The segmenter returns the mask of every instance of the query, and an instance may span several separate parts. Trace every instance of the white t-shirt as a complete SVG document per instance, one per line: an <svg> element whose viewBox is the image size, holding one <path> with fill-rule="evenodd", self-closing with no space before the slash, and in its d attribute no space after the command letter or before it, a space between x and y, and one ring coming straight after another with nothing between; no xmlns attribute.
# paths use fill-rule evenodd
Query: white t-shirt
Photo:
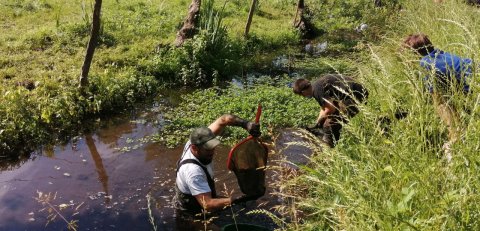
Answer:
<svg viewBox="0 0 480 231"><path fill-rule="evenodd" d="M208 182L207 177L201 167L195 164L191 163L186 163L180 167L177 174L176 181L177 186L181 192L186 194L190 194L194 196L204 193L211 192ZM201 163L191 152L190 147L190 140L185 145L182 156L181 161L187 159L193 159ZM212 163L206 165L202 164L207 170L213 179L213 170Z"/></svg>

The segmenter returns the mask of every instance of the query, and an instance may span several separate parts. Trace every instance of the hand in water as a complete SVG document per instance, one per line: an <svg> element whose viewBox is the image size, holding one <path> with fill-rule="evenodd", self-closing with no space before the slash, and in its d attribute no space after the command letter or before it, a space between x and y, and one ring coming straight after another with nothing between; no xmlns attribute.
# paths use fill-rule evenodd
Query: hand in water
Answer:
<svg viewBox="0 0 480 231"><path fill-rule="evenodd" d="M250 201L258 199L259 196L254 195L254 196L247 195L243 195L241 196L240 196L232 200L232 204L236 204L247 203L245 202Z"/></svg>

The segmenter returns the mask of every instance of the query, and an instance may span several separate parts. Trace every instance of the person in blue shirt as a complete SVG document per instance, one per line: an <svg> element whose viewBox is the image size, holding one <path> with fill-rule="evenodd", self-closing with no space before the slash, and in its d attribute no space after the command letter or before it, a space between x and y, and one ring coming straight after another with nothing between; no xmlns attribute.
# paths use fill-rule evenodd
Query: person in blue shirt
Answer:
<svg viewBox="0 0 480 231"><path fill-rule="evenodd" d="M449 131L449 141L444 146L445 150L449 149L450 145L457 141L460 135L460 129L458 120L459 116L455 107L449 102L452 94L466 94L470 92L469 79L472 74L473 64L472 60L467 58L463 58L453 54L438 49L434 47L428 36L422 33L412 34L406 37L403 42L403 46L412 50L421 57L420 61L420 65L427 70L428 74L423 78L427 90L431 93L437 112L442 120L446 125Z"/></svg>

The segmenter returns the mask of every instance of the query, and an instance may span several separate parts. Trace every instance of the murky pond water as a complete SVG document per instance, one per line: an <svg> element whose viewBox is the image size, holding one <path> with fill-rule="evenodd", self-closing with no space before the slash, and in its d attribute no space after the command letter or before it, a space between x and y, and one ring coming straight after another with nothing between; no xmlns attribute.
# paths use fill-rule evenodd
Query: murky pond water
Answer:
<svg viewBox="0 0 480 231"><path fill-rule="evenodd" d="M148 110L127 116L122 116L102 122L103 126L91 133L75 139L64 145L46 148L17 163L4 163L0 168L0 231L25 230L67 230L67 222L76 221L79 230L154 230L149 218L153 217L157 230L205 230L201 223L188 222L176 215L171 203L174 194L175 166L183 147L169 149L157 143L139 139L157 133L159 125L154 122L161 120L162 113L155 110ZM233 214L237 222L258 224L272 229L277 226L265 214L249 215L244 213L253 209L265 209L274 213L274 206L280 204L281 200L270 194L276 190L268 185L266 195L255 202L247 203L246 207L236 206L219 214L219 218L208 224L206 230L220 230L222 225L234 222ZM215 176L217 180L217 191L233 192L238 196L240 191L236 182L235 175L227 170L226 163L229 147L221 145L214 159ZM281 143L273 147L284 150L286 141L295 140L294 135L286 131L279 139ZM309 151L301 148L292 148L289 153L300 156L299 162L303 162L302 156ZM267 170L267 182L276 181L275 171ZM62 207L58 214L50 209L49 204L58 209ZM270 164L274 164L276 157L272 154Z"/></svg>

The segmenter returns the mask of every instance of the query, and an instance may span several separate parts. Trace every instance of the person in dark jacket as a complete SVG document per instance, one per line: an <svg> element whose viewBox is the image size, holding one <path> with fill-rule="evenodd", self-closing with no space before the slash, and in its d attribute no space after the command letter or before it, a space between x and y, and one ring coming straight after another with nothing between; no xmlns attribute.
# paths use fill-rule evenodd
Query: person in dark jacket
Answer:
<svg viewBox="0 0 480 231"><path fill-rule="evenodd" d="M321 77L313 83L306 79L300 79L296 80L293 86L293 93L309 98L313 97L319 104L321 108L317 119L313 128L322 128L324 133L322 140L333 148L340 137L340 131L342 127L342 123L347 123L349 118L351 118L359 112L358 103L364 102L368 96L368 92L365 87L350 77L337 74L328 74Z"/></svg>

